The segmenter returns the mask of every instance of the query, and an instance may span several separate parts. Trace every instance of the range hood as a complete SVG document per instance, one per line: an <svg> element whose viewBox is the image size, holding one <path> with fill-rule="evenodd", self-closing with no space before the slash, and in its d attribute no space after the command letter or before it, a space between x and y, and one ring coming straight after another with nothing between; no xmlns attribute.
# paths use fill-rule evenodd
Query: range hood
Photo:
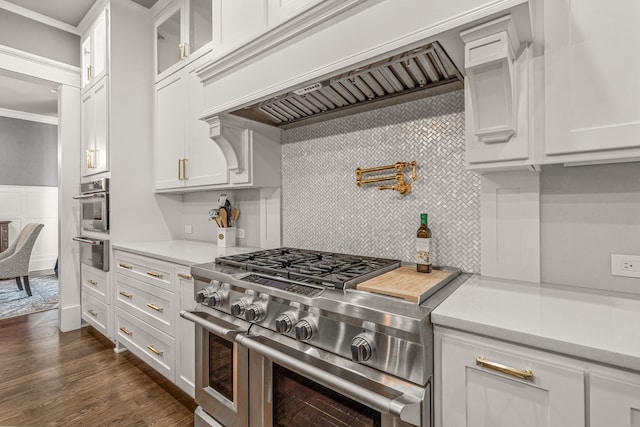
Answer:
<svg viewBox="0 0 640 427"><path fill-rule="evenodd" d="M332 77L326 78L230 113L232 114L285 129L414 100L463 88L463 76L437 41L428 44Z"/></svg>

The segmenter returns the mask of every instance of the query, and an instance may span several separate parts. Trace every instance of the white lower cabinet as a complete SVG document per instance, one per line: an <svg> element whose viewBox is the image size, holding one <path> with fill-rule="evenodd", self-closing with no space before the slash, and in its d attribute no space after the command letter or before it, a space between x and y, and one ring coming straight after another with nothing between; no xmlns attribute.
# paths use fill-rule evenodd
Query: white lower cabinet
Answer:
<svg viewBox="0 0 640 427"><path fill-rule="evenodd" d="M189 267L122 251L114 251L115 264L116 334L117 349L124 347L155 369L193 397L195 384L195 331L192 323L180 318L179 313L181 308L192 309L195 305L193 293L193 281L189 273Z"/></svg>
<svg viewBox="0 0 640 427"><path fill-rule="evenodd" d="M585 427L585 407L584 370L580 364L568 358L487 338L436 327L435 363L435 407L436 425L450 427Z"/></svg>
<svg viewBox="0 0 640 427"><path fill-rule="evenodd" d="M108 273L85 264L81 264L81 291L82 319L109 339L113 338L111 299L111 288Z"/></svg>
<svg viewBox="0 0 640 427"><path fill-rule="evenodd" d="M180 310L193 310L195 307L193 279L188 268L184 267L176 267L176 273L178 284L180 303L179 309L176 313L176 346L177 350L176 359L176 384L183 390L193 397L195 396L195 326L193 322L184 319L179 316Z"/></svg>
<svg viewBox="0 0 640 427"><path fill-rule="evenodd" d="M591 370L589 374L589 389L590 405L589 409L590 419L590 427L640 427L640 375L615 369L600 367Z"/></svg>

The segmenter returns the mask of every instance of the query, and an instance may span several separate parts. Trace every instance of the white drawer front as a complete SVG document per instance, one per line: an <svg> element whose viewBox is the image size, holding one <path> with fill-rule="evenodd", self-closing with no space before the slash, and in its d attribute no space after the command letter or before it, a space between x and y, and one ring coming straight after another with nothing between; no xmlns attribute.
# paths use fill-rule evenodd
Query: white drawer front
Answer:
<svg viewBox="0 0 640 427"><path fill-rule="evenodd" d="M109 296L107 273L84 264L81 264L82 290L83 293L87 293L106 304L108 304L108 294Z"/></svg>
<svg viewBox="0 0 640 427"><path fill-rule="evenodd" d="M109 317L108 305L101 301L87 294L82 294L82 319L84 320L101 333L107 337L109 337L108 333Z"/></svg>
<svg viewBox="0 0 640 427"><path fill-rule="evenodd" d="M148 323L169 335L174 336L175 326L174 318L175 306L175 297L173 293L133 278L118 273L115 275L116 281L116 306Z"/></svg>
<svg viewBox="0 0 640 427"><path fill-rule="evenodd" d="M146 283L152 284L169 291L173 292L173 287L171 281L173 268L172 265L161 261L117 251L115 253L115 272L123 274L140 280Z"/></svg>
<svg viewBox="0 0 640 427"><path fill-rule="evenodd" d="M135 355L173 382L175 382L175 342L173 338L124 311L117 307L116 312L116 337L118 342L123 345Z"/></svg>

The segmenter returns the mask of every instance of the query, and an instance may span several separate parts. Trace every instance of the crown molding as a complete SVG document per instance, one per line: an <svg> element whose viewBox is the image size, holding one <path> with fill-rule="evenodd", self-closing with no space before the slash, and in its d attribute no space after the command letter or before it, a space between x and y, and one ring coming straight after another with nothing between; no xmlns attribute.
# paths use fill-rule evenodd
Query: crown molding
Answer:
<svg viewBox="0 0 640 427"><path fill-rule="evenodd" d="M36 114L14 110L8 109L0 108L0 117L4 117L24 120L54 125L58 125L58 118L54 117Z"/></svg>
<svg viewBox="0 0 640 427"><path fill-rule="evenodd" d="M9 2L5 0L0 0L0 8L16 14L41 23L79 36L81 34L76 27L44 15Z"/></svg>

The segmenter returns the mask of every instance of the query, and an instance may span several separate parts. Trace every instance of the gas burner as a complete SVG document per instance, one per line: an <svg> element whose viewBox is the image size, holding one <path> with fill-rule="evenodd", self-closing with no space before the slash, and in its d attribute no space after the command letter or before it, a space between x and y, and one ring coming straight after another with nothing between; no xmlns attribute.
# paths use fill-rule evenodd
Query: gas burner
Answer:
<svg viewBox="0 0 640 427"><path fill-rule="evenodd" d="M264 273L270 276L287 278L325 287L343 288L354 285L369 278L400 266L400 261L396 260L308 250L284 247L238 255L217 258L216 263L220 265L232 266L243 270Z"/></svg>

